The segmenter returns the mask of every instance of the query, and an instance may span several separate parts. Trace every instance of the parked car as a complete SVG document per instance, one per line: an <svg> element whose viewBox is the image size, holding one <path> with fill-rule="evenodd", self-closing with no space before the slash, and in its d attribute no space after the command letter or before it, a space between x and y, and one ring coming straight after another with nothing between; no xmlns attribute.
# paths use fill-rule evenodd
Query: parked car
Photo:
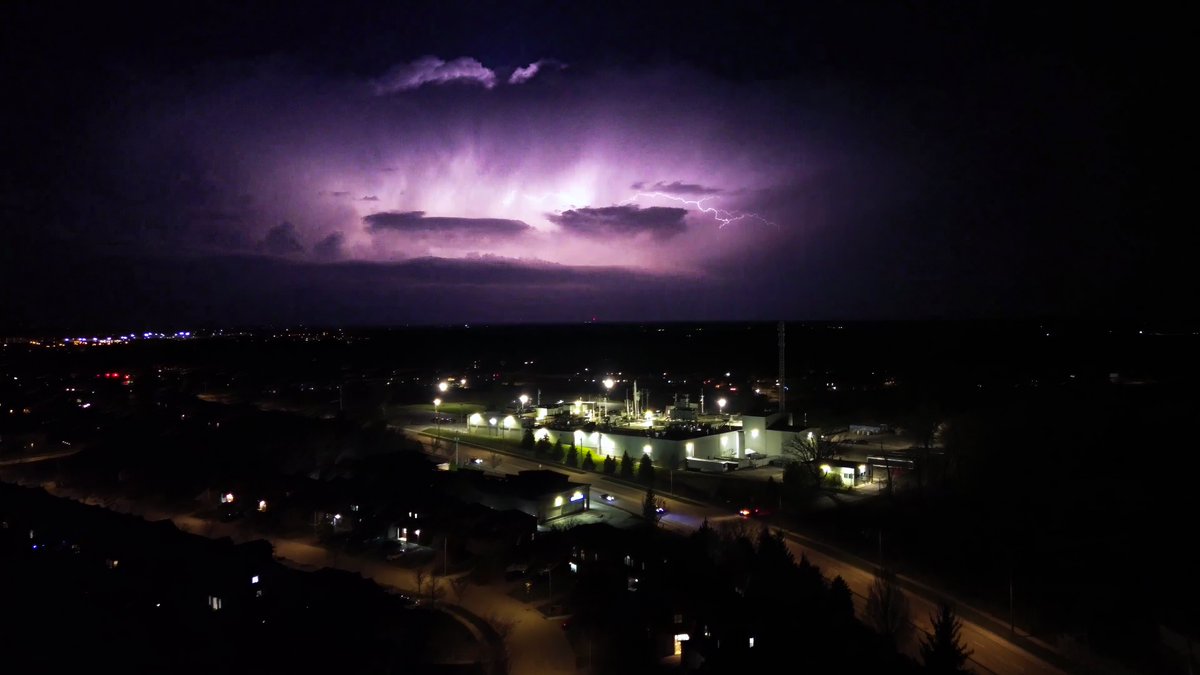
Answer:
<svg viewBox="0 0 1200 675"><path fill-rule="evenodd" d="M476 465L481 465L485 462L482 458L474 457L469 460L469 464Z"/></svg>
<svg viewBox="0 0 1200 675"><path fill-rule="evenodd" d="M616 498L610 494L605 493L600 495L601 499L606 502L615 502Z"/></svg>

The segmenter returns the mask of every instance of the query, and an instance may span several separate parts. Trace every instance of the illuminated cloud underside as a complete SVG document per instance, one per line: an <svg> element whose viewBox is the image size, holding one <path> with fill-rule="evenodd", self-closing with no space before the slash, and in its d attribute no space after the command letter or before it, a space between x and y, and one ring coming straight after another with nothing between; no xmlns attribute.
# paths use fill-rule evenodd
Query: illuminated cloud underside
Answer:
<svg viewBox="0 0 1200 675"><path fill-rule="evenodd" d="M576 73L547 58L514 70L502 86L493 69L474 59L426 57L394 67L372 81L312 81L285 70L265 69L252 78L226 80L145 122L149 132L128 141L147 165L183 167L176 175L205 176L203 185L182 190L177 183L154 186L158 193L178 196L162 210L225 214L220 220L194 217L174 235L181 249L208 254L252 252L318 261L393 261L422 257L462 258L489 255L578 266L618 266L687 275L711 273L778 235L780 229L763 225L783 221L783 229L801 226L795 206L779 199L782 191L806 181L816 166L795 133L770 137L771 117L754 94L693 72L663 69L634 74ZM564 75L534 86L529 81L550 67ZM230 113L228 100L239 100L238 110L264 111L248 115ZM189 139L179 146L157 143L159 137ZM728 215L754 212L756 219L733 219ZM735 220L738 232L721 230Z"/></svg>

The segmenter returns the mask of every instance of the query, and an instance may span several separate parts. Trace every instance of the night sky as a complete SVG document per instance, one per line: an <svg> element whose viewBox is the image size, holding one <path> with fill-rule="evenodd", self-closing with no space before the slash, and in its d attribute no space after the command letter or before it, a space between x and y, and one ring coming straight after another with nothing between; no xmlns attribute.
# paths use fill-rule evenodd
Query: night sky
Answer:
<svg viewBox="0 0 1200 675"><path fill-rule="evenodd" d="M1187 214L1171 204L1193 171L1167 167L1186 157L1194 132L1173 130L1188 117L1181 17L1123 13L1093 4L1050 8L1019 3L821 3L801 10L781 3L214 3L102 5L9 2L0 9L3 82L0 184L0 322L18 330L182 324L368 324L741 319L1099 318L1195 315Z"/></svg>

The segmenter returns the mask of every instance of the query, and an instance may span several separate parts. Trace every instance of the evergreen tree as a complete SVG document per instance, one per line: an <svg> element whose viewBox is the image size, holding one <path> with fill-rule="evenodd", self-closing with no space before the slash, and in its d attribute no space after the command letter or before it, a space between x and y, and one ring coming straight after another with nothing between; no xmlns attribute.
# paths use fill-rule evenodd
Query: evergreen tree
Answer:
<svg viewBox="0 0 1200 675"><path fill-rule="evenodd" d="M549 457L552 461L558 462L562 462L564 458L564 450L562 445L554 443L550 452ZM570 448L574 449L573 443Z"/></svg>
<svg viewBox="0 0 1200 675"><path fill-rule="evenodd" d="M570 438L569 446L568 446L570 450L576 450L575 440L574 439L574 435L572 434Z"/></svg>
<svg viewBox="0 0 1200 675"><path fill-rule="evenodd" d="M606 474L611 475L616 472L617 462L615 458L610 455L604 458L603 467L603 472Z"/></svg>
<svg viewBox="0 0 1200 675"><path fill-rule="evenodd" d="M540 438L535 445L535 456L542 458L548 456L551 452L551 443L547 437Z"/></svg>
<svg viewBox="0 0 1200 675"><path fill-rule="evenodd" d="M961 624L949 603L943 601L938 604L937 614L930 616L933 632L923 640L920 649L926 672L947 675L966 673L964 666L972 651L965 648L961 642Z"/></svg>
<svg viewBox="0 0 1200 675"><path fill-rule="evenodd" d="M578 450L572 445L567 451L564 462L567 466L576 467L578 466Z"/></svg>
<svg viewBox="0 0 1200 675"><path fill-rule="evenodd" d="M621 460L620 467L620 474L622 478L632 480L635 476L635 465L634 461L627 451L625 451Z"/></svg>
<svg viewBox="0 0 1200 675"><path fill-rule="evenodd" d="M643 454L638 466L637 476L639 481L646 484L653 484L655 470L649 454Z"/></svg>
<svg viewBox="0 0 1200 675"><path fill-rule="evenodd" d="M582 463L582 469L589 471L594 471L596 467L595 466L595 462L592 454L590 450L586 450L584 456Z"/></svg>
<svg viewBox="0 0 1200 675"><path fill-rule="evenodd" d="M520 445L521 448L527 450L533 450L535 445L535 441L532 429L525 429Z"/></svg>
<svg viewBox="0 0 1200 675"><path fill-rule="evenodd" d="M643 503L643 517L649 525L654 526L657 524L661 516L657 509L662 505L660 501L656 496L652 487L648 487Z"/></svg>
<svg viewBox="0 0 1200 675"><path fill-rule="evenodd" d="M831 613L839 622L850 623L854 618L854 611L852 593L848 585L840 575L831 582L829 598Z"/></svg>

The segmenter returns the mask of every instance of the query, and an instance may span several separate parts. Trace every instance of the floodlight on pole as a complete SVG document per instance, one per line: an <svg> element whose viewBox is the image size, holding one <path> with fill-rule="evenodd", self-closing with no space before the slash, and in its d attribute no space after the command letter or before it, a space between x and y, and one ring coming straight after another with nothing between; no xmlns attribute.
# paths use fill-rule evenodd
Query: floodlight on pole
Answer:
<svg viewBox="0 0 1200 675"><path fill-rule="evenodd" d="M437 388L440 392L444 393L448 391L449 386L447 382L443 381L438 383Z"/></svg>
<svg viewBox="0 0 1200 675"><path fill-rule="evenodd" d="M521 412L523 412L524 408L530 399L526 394L521 394L518 398L521 405Z"/></svg>

